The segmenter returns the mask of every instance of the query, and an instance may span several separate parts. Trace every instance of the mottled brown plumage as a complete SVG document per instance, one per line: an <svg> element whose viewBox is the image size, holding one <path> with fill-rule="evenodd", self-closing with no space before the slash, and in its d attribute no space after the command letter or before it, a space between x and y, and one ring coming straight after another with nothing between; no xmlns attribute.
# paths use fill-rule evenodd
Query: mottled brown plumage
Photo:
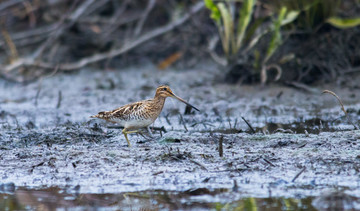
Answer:
<svg viewBox="0 0 360 211"><path fill-rule="evenodd" d="M173 97L199 111L198 109L188 103L184 100L176 96L171 90L169 86L164 85L157 87L156 93L154 98L125 105L111 111L103 111L98 113L98 114L90 117L95 118L99 118L114 123L118 123L124 127L123 133L128 143L129 147L131 146L127 136L127 134L137 132L137 129L147 127L155 121L161 112L163 108L165 101L166 97ZM134 131L128 131L132 129Z"/></svg>

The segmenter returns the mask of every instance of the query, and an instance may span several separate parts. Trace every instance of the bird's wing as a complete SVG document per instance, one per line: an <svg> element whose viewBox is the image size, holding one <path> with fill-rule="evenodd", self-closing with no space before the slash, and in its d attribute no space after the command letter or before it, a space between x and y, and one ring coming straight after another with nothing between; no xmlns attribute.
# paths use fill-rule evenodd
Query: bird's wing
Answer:
<svg viewBox="0 0 360 211"><path fill-rule="evenodd" d="M144 107L146 100L145 101L141 101L133 103L128 104L113 110L114 111L111 111L113 117L116 118L126 120L128 120L135 117L140 115L145 106Z"/></svg>

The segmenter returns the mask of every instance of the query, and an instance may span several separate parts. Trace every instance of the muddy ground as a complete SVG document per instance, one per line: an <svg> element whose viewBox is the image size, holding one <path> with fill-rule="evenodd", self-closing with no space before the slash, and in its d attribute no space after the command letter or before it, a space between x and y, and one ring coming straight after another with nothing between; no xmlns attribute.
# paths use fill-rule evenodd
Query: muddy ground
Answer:
<svg viewBox="0 0 360 211"><path fill-rule="evenodd" d="M359 209L360 185L360 131L353 128L360 125L360 88L356 79L351 80L343 79L336 83L313 86L311 90L271 84L265 87L258 86L232 85L222 83L223 72L214 65L207 64L191 69L169 69L161 72L151 65L141 66L110 71L86 69L79 72L57 74L26 85L22 85L0 80L0 160L0 189L7 197L24 190L55 188L79 194L99 194L142 193L155 190L170 193L189 193L196 198L179 198L180 202L174 208L180 208L185 204L212 202L226 204L245 198L270 198L274 197L297 198L315 197L323 206L322 196L336 192L351 198L346 206ZM177 95L187 100L202 111L184 114L185 105L177 101L168 99L161 115L153 126L158 128L163 127L166 131L153 131L152 137L147 134L129 136L133 146L129 149L120 129L101 120L90 119L89 116L103 110L110 110L127 103L153 97L156 87L161 84L168 84ZM336 99L332 95L320 94L325 89L330 89L341 97L350 118L345 117ZM243 116L257 132L253 134L242 118ZM321 209L321 205L312 203L314 207Z"/></svg>

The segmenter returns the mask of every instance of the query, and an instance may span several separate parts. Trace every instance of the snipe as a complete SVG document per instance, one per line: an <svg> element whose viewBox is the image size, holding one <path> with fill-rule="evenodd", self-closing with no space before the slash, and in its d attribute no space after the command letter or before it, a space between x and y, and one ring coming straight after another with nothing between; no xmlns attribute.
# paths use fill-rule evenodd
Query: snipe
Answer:
<svg viewBox="0 0 360 211"><path fill-rule="evenodd" d="M187 102L173 93L169 86L161 85L156 89L156 93L154 98L152 99L136 102L129 104L123 106L111 111L103 111L98 113L97 115L91 116L91 118L99 118L113 123L117 123L125 128L121 131L124 135L129 147L131 146L130 142L126 134L134 133L138 132L138 129L142 128L147 127L155 121L161 112L163 108L165 101L166 97L172 97L182 102L198 111L198 109Z"/></svg>

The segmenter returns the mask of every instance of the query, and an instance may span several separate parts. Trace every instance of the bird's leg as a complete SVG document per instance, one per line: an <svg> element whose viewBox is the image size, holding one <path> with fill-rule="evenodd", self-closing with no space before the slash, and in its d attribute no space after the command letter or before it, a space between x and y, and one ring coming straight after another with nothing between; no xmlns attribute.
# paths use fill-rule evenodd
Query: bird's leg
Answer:
<svg viewBox="0 0 360 211"><path fill-rule="evenodd" d="M129 140L127 136L127 134L139 132L137 130L133 131L127 131L127 128L125 128L122 130L122 134L123 133L125 137L129 147L131 147L131 145Z"/></svg>
<svg viewBox="0 0 360 211"><path fill-rule="evenodd" d="M133 133L138 133L140 131L137 130L133 130L135 131L129 131L125 132L128 134Z"/></svg>
<svg viewBox="0 0 360 211"><path fill-rule="evenodd" d="M131 145L129 141L127 136L127 132L126 128L122 130L122 134L123 133L128 144L128 147L131 147Z"/></svg>
<svg viewBox="0 0 360 211"><path fill-rule="evenodd" d="M151 138L153 138L153 134L149 126L146 127L148 132L149 133Z"/></svg>

